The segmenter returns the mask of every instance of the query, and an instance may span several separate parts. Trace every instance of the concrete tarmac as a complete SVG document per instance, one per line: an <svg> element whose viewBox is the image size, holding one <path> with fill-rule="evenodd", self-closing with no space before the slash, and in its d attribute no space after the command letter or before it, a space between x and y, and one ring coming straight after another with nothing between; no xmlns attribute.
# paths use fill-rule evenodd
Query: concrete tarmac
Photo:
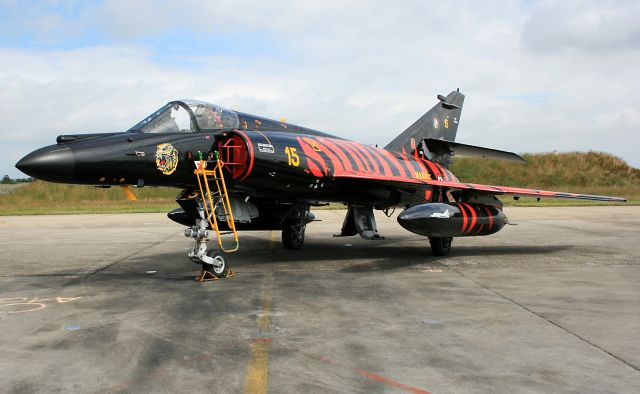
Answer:
<svg viewBox="0 0 640 394"><path fill-rule="evenodd" d="M346 211L314 211L321 221L308 225L306 245L299 251L284 251L278 232L241 233L241 251L227 256L236 278L201 284L193 280L199 268L185 257L194 242L182 236L183 228L159 214L0 217L0 393L60 392L105 393L136 392L173 393L184 392L365 393L378 392L443 393L623 393L640 392L640 207L609 207L541 208L506 208L507 215L515 224L490 237L455 238L450 257L433 258L425 238L404 231L393 218L376 213L383 241L366 241L358 237L336 238Z"/></svg>

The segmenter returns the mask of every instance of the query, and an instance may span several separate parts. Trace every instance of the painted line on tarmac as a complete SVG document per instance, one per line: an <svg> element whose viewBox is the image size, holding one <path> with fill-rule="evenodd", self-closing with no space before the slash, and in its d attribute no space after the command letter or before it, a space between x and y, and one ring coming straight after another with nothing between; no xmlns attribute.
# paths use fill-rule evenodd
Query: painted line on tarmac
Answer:
<svg viewBox="0 0 640 394"><path fill-rule="evenodd" d="M256 338L251 341L251 359L246 372L244 389L244 393L259 394L268 393L268 374L269 348L272 342L271 338ZM260 332L266 332L270 328L271 322L272 292L272 272L267 272L265 276L261 294L261 311L257 323Z"/></svg>
<svg viewBox="0 0 640 394"><path fill-rule="evenodd" d="M338 363L324 356L320 356L316 358L325 363L333 366L337 366L343 369L348 369L360 376L377 382L382 383L400 390L411 393L416 394L431 394L430 392L425 390L404 384L392 379L378 374L355 368L348 367L344 365Z"/></svg>

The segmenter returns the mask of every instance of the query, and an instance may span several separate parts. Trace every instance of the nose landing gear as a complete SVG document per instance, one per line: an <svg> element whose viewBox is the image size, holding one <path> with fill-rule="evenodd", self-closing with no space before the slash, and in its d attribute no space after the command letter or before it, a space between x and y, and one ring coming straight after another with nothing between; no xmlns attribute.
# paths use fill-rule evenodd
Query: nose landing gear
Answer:
<svg viewBox="0 0 640 394"><path fill-rule="evenodd" d="M225 259L220 251L213 249L207 250L207 244L209 232L207 228L208 221L202 219L198 219L195 226L185 229L185 236L190 237L195 239L195 243L194 247L188 256L193 262L201 264L202 268L201 272L196 276L195 280L199 282L208 281L214 281L219 279L232 277L236 275L229 267Z"/></svg>
<svg viewBox="0 0 640 394"><path fill-rule="evenodd" d="M195 191L189 198L194 199L199 218L195 220L195 225L185 230L185 236L195 239L195 244L188 256L193 262L201 264L202 269L195 279L200 282L207 280L216 280L235 276L228 266L221 252L234 252L238 250L239 244L233 213L224 178L223 168L224 164L216 153L216 159L213 170L206 170L208 162L201 160L197 163L194 171L198 184L199 192ZM235 248L225 248L222 241L219 220L225 221L231 231L224 233L233 235L235 242ZM209 233L208 227L216 236L220 250L214 249L207 251L207 244Z"/></svg>
<svg viewBox="0 0 640 394"><path fill-rule="evenodd" d="M202 271L196 276L195 280L199 282L220 280L218 279L234 277L235 273L230 269L221 253L214 250L207 251L207 257L213 260L213 264L209 264L204 262L202 264Z"/></svg>

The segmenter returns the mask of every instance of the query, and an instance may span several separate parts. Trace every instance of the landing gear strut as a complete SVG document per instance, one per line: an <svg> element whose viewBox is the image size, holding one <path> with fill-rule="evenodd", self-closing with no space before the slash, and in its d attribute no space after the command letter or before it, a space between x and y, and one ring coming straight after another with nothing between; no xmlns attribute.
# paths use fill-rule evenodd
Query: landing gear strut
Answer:
<svg viewBox="0 0 640 394"><path fill-rule="evenodd" d="M451 237L430 237L429 240L431 247L432 252L434 256L443 256L447 255L450 251L453 238Z"/></svg>
<svg viewBox="0 0 640 394"><path fill-rule="evenodd" d="M209 234L208 223L200 197L197 197L198 211L200 215L200 219L196 219L196 224L190 228L185 229L185 236L195 239L195 244L192 250L188 255L189 259L196 263L200 263L202 267L201 272L196 276L195 280L199 282L231 277L235 276L235 272L231 271L220 251L213 249L207 251L207 243Z"/></svg>

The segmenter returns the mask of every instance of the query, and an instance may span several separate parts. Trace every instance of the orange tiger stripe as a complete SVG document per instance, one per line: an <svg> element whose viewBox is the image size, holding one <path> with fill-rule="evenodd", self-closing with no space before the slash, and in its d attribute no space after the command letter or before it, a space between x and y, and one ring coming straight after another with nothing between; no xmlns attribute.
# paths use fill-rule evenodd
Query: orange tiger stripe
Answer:
<svg viewBox="0 0 640 394"><path fill-rule="evenodd" d="M343 175L345 172L340 161L336 155L329 149L325 146L317 139L314 142L329 159L333 167L333 175Z"/></svg>

